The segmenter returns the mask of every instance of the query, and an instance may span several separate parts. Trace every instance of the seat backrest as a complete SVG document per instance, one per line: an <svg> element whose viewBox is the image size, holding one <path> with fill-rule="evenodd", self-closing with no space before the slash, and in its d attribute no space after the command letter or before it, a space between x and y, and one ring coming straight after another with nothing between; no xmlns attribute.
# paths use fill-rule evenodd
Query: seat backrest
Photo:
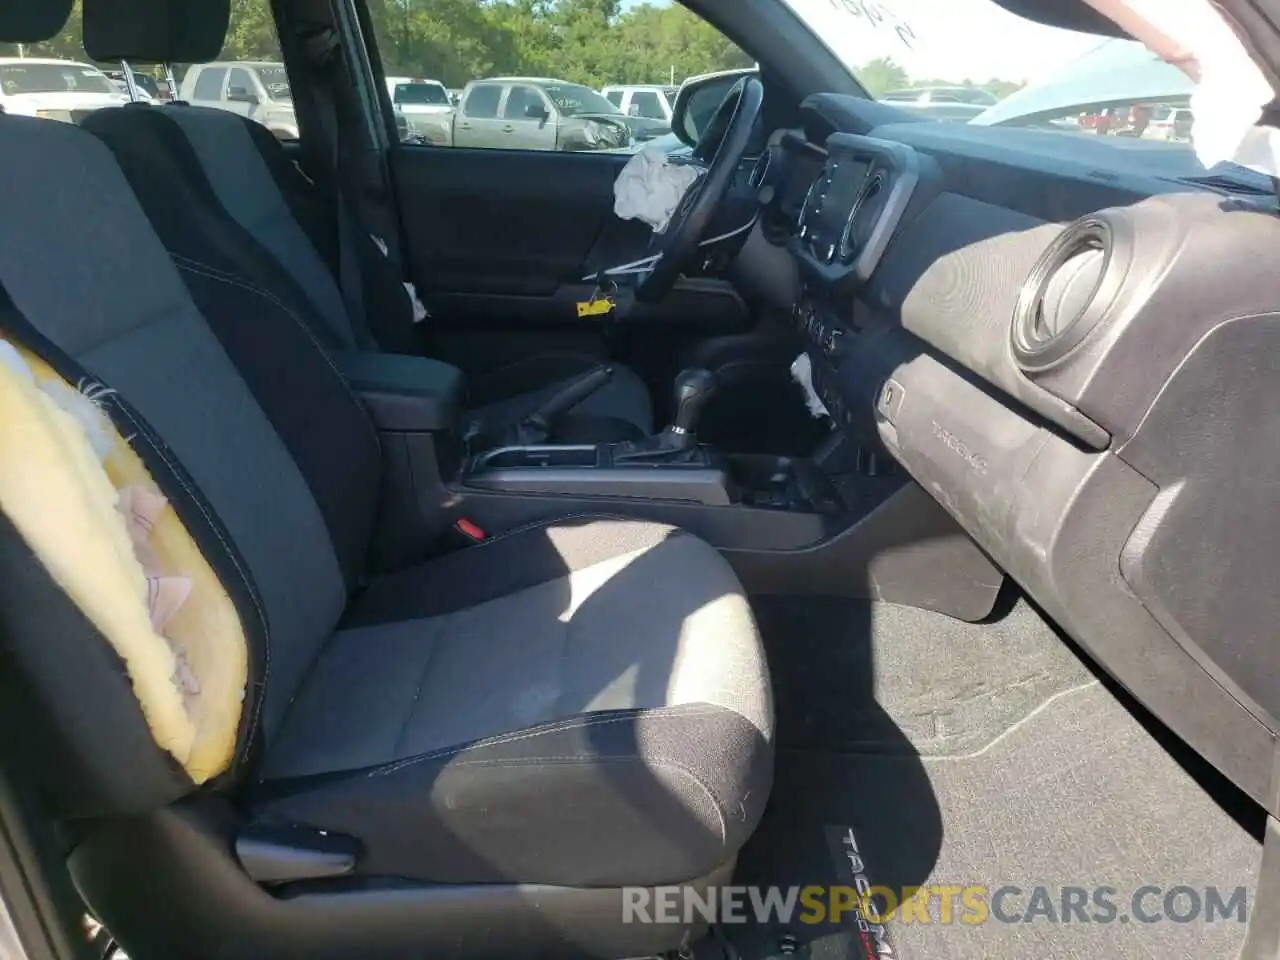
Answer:
<svg viewBox="0 0 1280 960"><path fill-rule="evenodd" d="M152 449L151 461L165 466L167 476L154 476L174 504L187 503L185 520L201 514L207 542L225 556L223 586L241 599L240 617L261 648L253 651L260 668L245 696L249 733L271 737L306 670L343 613L352 572L360 570L371 531L379 476L377 438L341 379L306 336L267 336L267 332L297 329L296 321L228 282L224 313L241 325L211 324L201 314L107 148L83 129L50 121L0 115L0 285L12 306L0 320L4 334L30 346L74 383L81 374L119 393L130 422L120 431ZM74 757L51 757L49 763L95 767L96 779L61 800L71 812L145 805L179 786L138 772L163 767L163 758L136 756L137 738L121 743L107 707L86 694L79 704L67 686L69 676L92 682L73 648L61 674L26 677L31 702L75 729ZM87 705L104 714L98 724L81 722ZM35 629L29 618L6 622L7 629ZM23 596L0 598L7 611L23 605ZM114 702L113 718L129 708Z"/></svg>
<svg viewBox="0 0 1280 960"><path fill-rule="evenodd" d="M278 262L309 297L315 309L343 345L354 350L358 338L334 275L287 201L254 134L257 124L239 115L218 109L178 103L157 108L180 129L200 167L197 172L207 179L222 207ZM280 150L268 130L260 129L269 149Z"/></svg>
<svg viewBox="0 0 1280 960"><path fill-rule="evenodd" d="M315 148L308 177L270 130L252 119L223 109L177 102L154 107L181 134L179 146L172 135L161 135L162 125L144 123L135 110L114 119L119 136L109 142L114 150L125 136L157 154L178 156L190 175L287 275L293 288L303 292L312 308L306 313L323 321L313 330L322 341L343 349L381 349L414 352L415 301L405 293L401 268L385 257L385 248L361 227L362 218L349 199L341 200L333 169L333 147L326 131L303 131ZM211 0L176 8L176 0L83 0L84 44L89 56L104 61L174 62L175 50L187 54L179 61L198 64L216 59L226 31L228 0ZM344 291L339 280L343 246L359 267L360 292ZM339 98L332 98L331 107L349 128L352 108ZM357 295L365 316L353 316L347 300ZM340 235L339 203L348 211L346 236ZM144 208L154 217L155 201L143 193ZM326 70L339 73L344 69L340 57Z"/></svg>

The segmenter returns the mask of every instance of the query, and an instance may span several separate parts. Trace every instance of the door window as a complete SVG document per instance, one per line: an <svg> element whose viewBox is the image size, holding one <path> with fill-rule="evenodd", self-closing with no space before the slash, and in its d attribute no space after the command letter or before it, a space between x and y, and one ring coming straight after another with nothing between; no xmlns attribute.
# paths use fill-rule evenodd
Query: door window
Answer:
<svg viewBox="0 0 1280 960"><path fill-rule="evenodd" d="M419 136L409 137L404 149L438 149L445 146L511 150L634 151L647 144L678 150L680 143L667 129L670 119L661 88L704 74L752 67L755 60L680 2L646 0L365 0L382 76L467 90L462 103L451 111L402 110L401 127L412 125ZM530 103L541 103L552 112L537 138L524 135L535 125L523 123ZM518 129L503 137L489 129L492 120L516 124Z"/></svg>
<svg viewBox="0 0 1280 960"><path fill-rule="evenodd" d="M495 85L476 85L467 95L462 108L466 117L470 119L488 119L497 118L498 108L502 87Z"/></svg>
<svg viewBox="0 0 1280 960"><path fill-rule="evenodd" d="M659 120L667 119L662 107L658 93L654 91L635 91L632 95L630 115Z"/></svg>
<svg viewBox="0 0 1280 960"><path fill-rule="evenodd" d="M193 99L207 101L218 101L221 97L222 82L227 72L225 68L209 67L201 70L198 76L193 95Z"/></svg>
<svg viewBox="0 0 1280 960"><path fill-rule="evenodd" d="M537 90L531 87L517 85L512 87L509 93L503 114L504 119L513 120L524 120L531 119L529 112L530 108L546 109L543 101Z"/></svg>
<svg viewBox="0 0 1280 960"><path fill-rule="evenodd" d="M255 87L251 74L243 68L233 68L230 73L227 88L228 96L234 91L252 95L256 93Z"/></svg>
<svg viewBox="0 0 1280 960"><path fill-rule="evenodd" d="M279 140L297 138L297 121L293 111L271 0L234 0L223 47L209 64L172 67L178 85L172 90L164 68L139 62L130 64L137 86L155 100L181 99L245 113L245 109L224 100L226 86L242 86L250 93L269 98L270 110L253 111L255 120L265 125ZM58 35L44 41L21 45L0 43L0 61L17 63L0 77L0 87L6 89L27 82L38 85L41 91L54 92L47 78L34 75L42 61L62 79L63 89L126 97L126 82L116 63L109 66L111 77L94 65L84 49L82 24L77 1L76 12ZM64 122L61 117L73 118L68 110L45 111L59 116L51 122ZM127 4L115 4L121 16L128 16ZM14 0L0 0L1 6ZM200 0L185 0L190 5Z"/></svg>

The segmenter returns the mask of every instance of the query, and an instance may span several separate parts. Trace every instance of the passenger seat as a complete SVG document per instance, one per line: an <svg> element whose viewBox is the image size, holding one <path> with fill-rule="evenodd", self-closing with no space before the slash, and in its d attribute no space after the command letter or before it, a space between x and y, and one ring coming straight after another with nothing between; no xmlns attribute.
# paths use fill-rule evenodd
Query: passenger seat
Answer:
<svg viewBox="0 0 1280 960"><path fill-rule="evenodd" d="M208 266L192 249L210 217L228 221L226 232L239 238L222 251L222 269L288 301L328 351L381 350L416 353L412 307L397 270L383 257L372 238L357 231L353 237L363 272L365 322L351 315L340 288L338 221L332 198L303 175L271 133L247 117L221 110L178 103L97 111L82 124L115 151L138 196L168 248L188 260ZM578 377L601 363L598 357L571 351L533 355L505 368L471 377L469 388L472 406L465 418L493 443ZM627 367L614 363L612 380L558 421L551 439L565 443L595 443L637 439L653 432L653 404L645 383ZM166 53L154 47L154 35L122 25L120 17L131 14L139 25L156 16L158 0L132 0L128 3L87 1L84 7L86 48L95 59L149 61ZM177 210L169 209L178 193L186 198ZM213 210L199 211L190 205L197 203Z"/></svg>
<svg viewBox="0 0 1280 960"><path fill-rule="evenodd" d="M637 887L722 885L762 814L772 780L773 713L766 662L744 591L722 556L697 538L665 526L589 516L523 528L414 568L372 577L366 566L381 481L378 439L357 401L285 301L216 279L201 311L102 141L70 124L0 115L0 337L27 351L41 378L91 394L111 421L105 474L76 430L55 442L0 406L0 453L7 471L0 498L0 761L38 788L48 815L63 823L68 867L92 911L133 956L366 958L399 957L640 956L678 948L700 931L696 923L627 923L624 907ZM174 519L158 525L168 557L191 582L191 612L176 639L119 626L140 597L108 592L110 567L82 568L98 541L74 523L105 482L122 478L167 497ZM0 41L37 43L58 31L48 0L0 6ZM27 458L38 440L87 476L81 493ZM212 45L193 14L181 36L165 39L179 61Z"/></svg>

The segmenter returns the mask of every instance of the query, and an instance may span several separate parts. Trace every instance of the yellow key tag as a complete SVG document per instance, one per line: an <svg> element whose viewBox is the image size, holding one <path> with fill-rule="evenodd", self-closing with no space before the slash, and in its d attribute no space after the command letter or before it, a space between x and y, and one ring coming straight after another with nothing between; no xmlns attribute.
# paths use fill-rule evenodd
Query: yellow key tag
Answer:
<svg viewBox="0 0 1280 960"><path fill-rule="evenodd" d="M607 298L576 302L578 318L584 318L608 315L614 308L614 302Z"/></svg>

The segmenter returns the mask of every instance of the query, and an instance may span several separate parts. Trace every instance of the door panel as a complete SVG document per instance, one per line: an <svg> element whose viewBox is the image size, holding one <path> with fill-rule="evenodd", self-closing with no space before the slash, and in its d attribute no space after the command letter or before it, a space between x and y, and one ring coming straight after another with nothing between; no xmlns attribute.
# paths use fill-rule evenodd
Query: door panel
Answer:
<svg viewBox="0 0 1280 960"><path fill-rule="evenodd" d="M580 282L594 246L612 217L613 183L628 156L534 151L478 150L399 145L390 152L407 240L407 257L417 284L425 293L509 295L515 297L554 297L559 286Z"/></svg>
<svg viewBox="0 0 1280 960"><path fill-rule="evenodd" d="M581 278L603 266L620 264L643 254L652 233L642 222L618 220L613 213L613 183L629 156L613 154L442 148L406 144L393 147L390 153L404 224L406 262L433 315L429 328L432 354L472 372L495 368L537 352L568 349L609 355L640 373L658 396L664 396L682 354L710 338L747 332L753 321L752 313L728 281L705 279L682 281L662 303L641 305L619 322L578 318L576 303L591 297L595 286Z"/></svg>

